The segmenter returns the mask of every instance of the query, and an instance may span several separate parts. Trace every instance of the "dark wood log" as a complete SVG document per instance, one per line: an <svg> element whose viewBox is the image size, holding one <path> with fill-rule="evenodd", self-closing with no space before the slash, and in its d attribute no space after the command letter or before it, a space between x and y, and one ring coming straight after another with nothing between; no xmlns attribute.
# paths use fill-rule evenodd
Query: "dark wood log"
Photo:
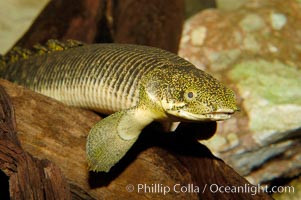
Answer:
<svg viewBox="0 0 301 200"><path fill-rule="evenodd" d="M177 54L179 41L181 36L184 19L184 0L173 0L163 1L159 0L149 1L121 0L123 1L110 0L106 1L102 0L78 0L74 1L70 0L54 0L49 2L25 34L14 46L19 46L29 48L38 43L44 44L49 39L56 39L61 40L72 39L81 41L87 43L109 42L122 43L132 43L153 46L168 50Z"/></svg>
<svg viewBox="0 0 301 200"><path fill-rule="evenodd" d="M55 170L47 170L46 166L50 167L59 166L70 186L72 198L77 199L147 199L151 198L158 199L197 199L201 198L212 199L217 196L221 199L233 199L237 197L244 199L271 199L266 194L258 194L253 196L249 193L238 194L234 193L211 193L209 189L203 193L201 189L212 183L224 186L239 186L249 183L235 172L222 161L214 157L208 149L194 140L194 136L188 127L180 128L173 134L162 133L160 126L156 124L145 129L138 141L121 162L113 168L110 173L93 173L88 171L85 155L85 141L90 128L100 117L95 113L85 110L66 106L52 99L28 90L5 81L1 79L0 84L4 87L10 97L15 110L18 137L24 149L38 159L47 159L54 163L47 165L48 161L40 171L49 174L55 174ZM30 167L27 171L22 171L24 175L17 180L9 171L16 171L16 164L10 165L12 159L1 163L1 168L10 178L10 184L16 181L20 182L34 179L37 174L37 167ZM177 183L187 188L189 184L199 188L200 192L182 192L178 193L172 190ZM1 142L1 150L11 151L13 158L20 156L20 148L13 148L9 142ZM61 182L55 180L44 188L57 186ZM208 132L215 130L215 124L209 124ZM171 191L163 195L163 189L169 187ZM31 189L40 188L40 185L31 184ZM12 190L11 185L10 196L16 195L17 191ZM65 180L58 173L55 178ZM8 130L6 126L1 126L1 131ZM134 190L131 192L127 191L133 186ZM7 105L3 100L0 105ZM55 194L62 195L58 190ZM157 192L153 191L157 186ZM36 160L31 157L30 161ZM37 198L30 196L33 200ZM29 153L22 153L23 156Z"/></svg>
<svg viewBox="0 0 301 200"><path fill-rule="evenodd" d="M184 21L184 0L154 0L150 1L146 0L142 0L138 1L134 0L127 0L117 1L115 0L113 4L113 40L117 43L127 43L140 44L158 47L172 52L177 53L182 30L182 26Z"/></svg>
<svg viewBox="0 0 301 200"><path fill-rule="evenodd" d="M33 23L29 29L15 45L27 48L30 48L34 45L38 43L44 44L47 40L52 39L57 39L62 40L69 39L73 39L81 41L88 43L93 43L97 34L100 34L98 30L100 23L103 19L105 7L105 1L103 0L51 0L47 5Z"/></svg>
<svg viewBox="0 0 301 200"><path fill-rule="evenodd" d="M0 119L1 117L0 126L0 168L9 178L9 195L11 199L71 199L71 195L69 185L59 169L55 164L48 160L43 159L41 160L35 158L23 150L17 137L15 117L13 108L9 98L2 86L0 86ZM8 198L8 196L1 196L8 191L1 191L0 194L1 199Z"/></svg>

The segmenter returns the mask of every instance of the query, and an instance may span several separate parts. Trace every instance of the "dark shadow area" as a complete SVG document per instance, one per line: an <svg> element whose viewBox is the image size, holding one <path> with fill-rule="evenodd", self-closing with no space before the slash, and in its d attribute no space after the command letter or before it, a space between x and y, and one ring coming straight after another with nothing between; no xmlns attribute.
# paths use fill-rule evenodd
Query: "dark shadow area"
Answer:
<svg viewBox="0 0 301 200"><path fill-rule="evenodd" d="M288 188L286 192L288 193L292 193L296 192L292 190L294 190L293 187L289 185L290 182L294 180L298 179L298 176L293 176L295 177L285 178L276 178L272 180L269 184L269 187L267 187L265 192L269 194L271 194L276 193L272 191L278 191L276 190L280 187L283 187L281 188L282 190L284 186L292 187L292 188ZM291 189L291 191L288 190Z"/></svg>
<svg viewBox="0 0 301 200"><path fill-rule="evenodd" d="M194 157L198 158L202 157L215 158L212 154L208 148L198 142L197 139L203 138L204 139L209 138L215 133L216 129L216 122L190 123L181 123L178 127L174 132L164 132L162 126L158 123L155 122L145 128L137 141L133 146L121 160L111 169L109 173L101 172L89 172L89 183L92 188L106 186L113 180L120 175L131 162L133 162L140 153L148 148L153 147L159 147L168 151L172 154L175 155Z"/></svg>
<svg viewBox="0 0 301 200"><path fill-rule="evenodd" d="M7 176L6 175L1 169L0 171L0 199L3 200L8 200L10 199L9 194L9 177Z"/></svg>
<svg viewBox="0 0 301 200"><path fill-rule="evenodd" d="M112 37L111 32L109 28L108 22L106 17L102 17L98 23L97 25L97 29L94 40L94 43L112 43L114 42Z"/></svg>

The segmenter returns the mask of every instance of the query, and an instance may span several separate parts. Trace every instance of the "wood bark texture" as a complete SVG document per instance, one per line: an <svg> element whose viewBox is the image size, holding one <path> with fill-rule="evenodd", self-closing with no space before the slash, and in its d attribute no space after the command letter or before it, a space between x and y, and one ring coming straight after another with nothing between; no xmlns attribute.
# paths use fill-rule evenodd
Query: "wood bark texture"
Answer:
<svg viewBox="0 0 301 200"><path fill-rule="evenodd" d="M2 86L0 86L0 119L1 117L0 126L0 168L9 178L9 195L7 195L6 191L1 191L1 199L7 198L16 199L71 199L71 195L69 185L61 172L60 168L58 167L52 162L46 159L37 159L30 154L23 150L17 137L16 124L13 106L9 97Z"/></svg>
<svg viewBox="0 0 301 200"><path fill-rule="evenodd" d="M113 4L113 11L112 15L113 23L113 40L117 43L130 43L139 44L158 47L172 52L177 53L182 30L182 26L184 22L184 0L168 0L164 1L160 0L152 0L154 1L142 0L138 1L134 0L127 0L117 1L115 0Z"/></svg>

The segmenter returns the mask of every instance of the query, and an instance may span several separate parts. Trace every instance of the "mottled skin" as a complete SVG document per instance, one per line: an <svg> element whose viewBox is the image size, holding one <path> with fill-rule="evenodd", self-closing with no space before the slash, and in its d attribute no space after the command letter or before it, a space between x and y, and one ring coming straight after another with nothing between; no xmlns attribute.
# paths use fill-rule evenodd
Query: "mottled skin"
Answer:
<svg viewBox="0 0 301 200"><path fill-rule="evenodd" d="M1 76L15 82L62 101L67 104L89 108L107 113L116 112L99 122L92 128L88 136L86 149L88 162L91 170L108 172L126 153L136 141L143 128L154 121L167 121L171 122L186 121L214 121L227 119L237 110L234 93L207 73L196 68L188 62L173 54L154 48L131 45L107 45L80 46L60 53L50 53L45 56L32 56L28 53L20 60L20 64L14 60L5 58L5 67L1 61ZM96 102L95 98L101 99L103 94L110 95L109 101L115 102L115 107L107 103ZM101 71L101 67L106 67L98 75L91 72ZM85 92L83 97L79 98L78 92ZM44 76L40 71L52 73ZM83 75L83 79L79 73L92 71ZM69 76L61 76L66 72ZM35 72L35 77L29 77ZM91 56L91 60L84 57ZM32 73L25 71L29 69ZM99 56L93 52L98 52ZM124 83L124 79L129 82ZM62 99L60 95L65 95ZM139 71L137 67L144 72Z"/></svg>
<svg viewBox="0 0 301 200"><path fill-rule="evenodd" d="M154 103L156 104L156 110L160 110L167 115L167 117L177 121L181 121L185 120L192 121L221 120L229 118L229 114L233 113L237 108L235 102L235 96L233 92L211 76L203 71L199 70L192 66L182 67L175 66L170 68L159 68L146 75L144 80L141 85L141 92L140 99L144 99L143 103L144 105L148 102L148 108L151 108Z"/></svg>

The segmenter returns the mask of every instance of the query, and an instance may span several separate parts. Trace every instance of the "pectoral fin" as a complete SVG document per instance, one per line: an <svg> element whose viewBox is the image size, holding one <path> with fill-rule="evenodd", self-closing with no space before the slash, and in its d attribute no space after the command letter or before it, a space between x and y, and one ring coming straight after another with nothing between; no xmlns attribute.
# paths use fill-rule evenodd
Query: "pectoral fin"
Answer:
<svg viewBox="0 0 301 200"><path fill-rule="evenodd" d="M144 127L152 121L152 119L145 120L141 120L141 112L142 111L135 107L115 113L98 122L91 130L88 136L87 141L86 148L88 163L91 170L96 171L102 171L107 172L122 158L135 142Z"/></svg>

